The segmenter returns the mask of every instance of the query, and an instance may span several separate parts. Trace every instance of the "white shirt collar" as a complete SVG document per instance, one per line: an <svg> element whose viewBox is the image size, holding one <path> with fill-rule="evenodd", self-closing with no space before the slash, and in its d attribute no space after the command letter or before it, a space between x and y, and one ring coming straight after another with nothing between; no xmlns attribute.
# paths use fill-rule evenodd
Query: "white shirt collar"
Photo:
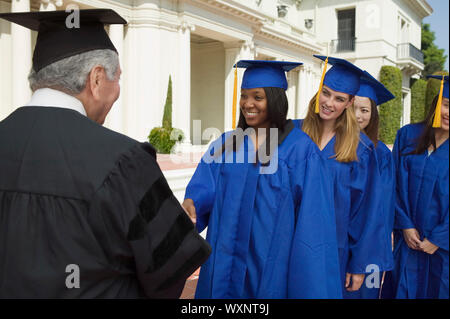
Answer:
<svg viewBox="0 0 450 319"><path fill-rule="evenodd" d="M78 112L85 116L86 116L86 112L81 101L74 97L63 92L56 90L48 88L43 88L35 91L32 96L31 99L25 106L32 106L53 107L57 107L70 109Z"/></svg>

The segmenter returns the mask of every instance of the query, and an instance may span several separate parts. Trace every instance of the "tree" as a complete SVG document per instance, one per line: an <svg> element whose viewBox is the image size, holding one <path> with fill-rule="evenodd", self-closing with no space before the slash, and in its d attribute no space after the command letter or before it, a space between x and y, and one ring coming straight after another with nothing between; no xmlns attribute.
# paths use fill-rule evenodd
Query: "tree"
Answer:
<svg viewBox="0 0 450 319"><path fill-rule="evenodd" d="M156 149L158 153L164 154L168 154L172 152L173 148L177 142L181 142L184 138L183 132L179 129L172 127L172 82L170 74L168 86L167 93L162 122L162 127L156 127L152 129L148 137L150 144Z"/></svg>
<svg viewBox="0 0 450 319"><path fill-rule="evenodd" d="M430 75L437 71L443 70L447 57L444 53L446 51L443 49L439 49L434 42L436 38L434 32L430 30L430 24L422 24L422 36L421 41L422 51L424 55L424 62L425 68L423 72L423 77Z"/></svg>
<svg viewBox="0 0 450 319"><path fill-rule="evenodd" d="M166 102L164 108L163 121L162 126L165 128L172 128L172 84L171 75L169 75L169 80L167 92Z"/></svg>

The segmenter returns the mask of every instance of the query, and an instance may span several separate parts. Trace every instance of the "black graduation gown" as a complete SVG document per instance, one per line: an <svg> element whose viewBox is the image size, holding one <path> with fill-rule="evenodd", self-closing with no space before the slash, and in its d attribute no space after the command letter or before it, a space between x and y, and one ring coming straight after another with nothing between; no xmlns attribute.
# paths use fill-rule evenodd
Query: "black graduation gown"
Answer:
<svg viewBox="0 0 450 319"><path fill-rule="evenodd" d="M155 150L147 143L141 143L105 128L72 110L54 107L21 107L0 123L0 298L130 298L149 297L178 298L186 279L210 255L210 247L200 236L172 193L155 159Z"/></svg>

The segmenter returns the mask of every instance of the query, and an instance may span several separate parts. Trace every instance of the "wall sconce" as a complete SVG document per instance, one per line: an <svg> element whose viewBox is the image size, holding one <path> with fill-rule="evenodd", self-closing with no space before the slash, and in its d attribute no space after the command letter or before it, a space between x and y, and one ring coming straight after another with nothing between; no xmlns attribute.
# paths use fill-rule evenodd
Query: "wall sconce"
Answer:
<svg viewBox="0 0 450 319"><path fill-rule="evenodd" d="M305 26L307 29L311 29L313 25L313 19L305 19Z"/></svg>
<svg viewBox="0 0 450 319"><path fill-rule="evenodd" d="M286 16L288 9L287 11L287 6L285 5L278 5L277 8L278 13L278 17L283 18Z"/></svg>
<svg viewBox="0 0 450 319"><path fill-rule="evenodd" d="M297 9L300 10L300 6L302 2L302 0L294 0L294 2L296 6Z"/></svg>
<svg viewBox="0 0 450 319"><path fill-rule="evenodd" d="M255 0L255 2L257 5L258 6L261 4L262 0Z"/></svg>

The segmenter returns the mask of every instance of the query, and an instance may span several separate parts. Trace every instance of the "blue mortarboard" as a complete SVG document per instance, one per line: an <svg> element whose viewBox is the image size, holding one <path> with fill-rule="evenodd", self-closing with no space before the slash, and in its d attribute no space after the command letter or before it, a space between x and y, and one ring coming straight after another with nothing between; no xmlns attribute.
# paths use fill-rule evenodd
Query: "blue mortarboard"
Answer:
<svg viewBox="0 0 450 319"><path fill-rule="evenodd" d="M328 57L319 55L314 55L314 57L318 58L324 61L328 59L328 63L332 64L334 66L326 72L323 82L323 84L336 91L352 95L356 95L359 89L360 83L360 79L363 74L363 70L362 70L346 60L332 57Z"/></svg>
<svg viewBox="0 0 450 319"><path fill-rule="evenodd" d="M442 98L449 98L449 76L437 75L430 75L432 76L427 76L427 78L431 78L441 80L440 90L439 91L439 95L435 110L432 127L436 128L440 128L441 126L441 114Z"/></svg>
<svg viewBox="0 0 450 319"><path fill-rule="evenodd" d="M293 69L298 66L304 63L293 62L275 61L251 60L241 60L236 63L235 67L246 68L243 77L241 88L245 89L267 87L278 87L286 90L288 86L285 73Z"/></svg>
<svg viewBox="0 0 450 319"><path fill-rule="evenodd" d="M449 76L444 76L443 96L445 98L449 99ZM442 75L429 75L431 76L427 76L427 78L431 78L439 80L442 80Z"/></svg>
<svg viewBox="0 0 450 319"><path fill-rule="evenodd" d="M385 86L366 71L364 71L364 75L361 78L360 88L356 95L363 97L367 97L375 101L376 105L379 105L388 101L395 98L395 97Z"/></svg>

